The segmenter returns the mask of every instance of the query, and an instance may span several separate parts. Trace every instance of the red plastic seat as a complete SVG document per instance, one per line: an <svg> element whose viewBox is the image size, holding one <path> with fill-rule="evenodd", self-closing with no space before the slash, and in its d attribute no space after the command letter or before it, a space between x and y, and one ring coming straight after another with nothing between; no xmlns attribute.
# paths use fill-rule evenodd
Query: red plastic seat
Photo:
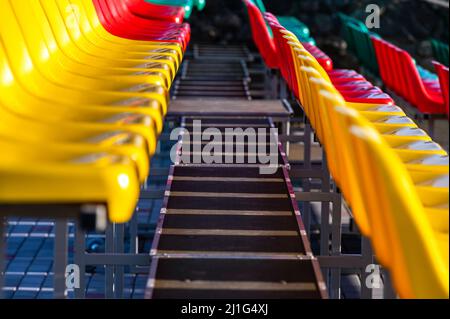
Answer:
<svg viewBox="0 0 450 319"><path fill-rule="evenodd" d="M449 68L442 64L438 62L434 61L433 63L435 67L436 71L437 74L439 78L440 86L444 100L445 106L445 110L448 118L450 118L449 109L449 100L450 102L449 93Z"/></svg>
<svg viewBox="0 0 450 319"><path fill-rule="evenodd" d="M183 7L169 6L154 4L141 0L122 0L128 7L131 12L137 16L148 19L154 19L167 21L177 23L182 23L184 16L185 12Z"/></svg>
<svg viewBox="0 0 450 319"><path fill-rule="evenodd" d="M332 82L338 84L352 82L356 83L367 82L367 80L360 74L355 71L351 70L341 69L337 69L327 72Z"/></svg>
<svg viewBox="0 0 450 319"><path fill-rule="evenodd" d="M380 89L376 87L372 88L372 89L360 92L356 91L351 92L341 91L340 92L344 98L347 102L358 103L384 104L395 104L391 97Z"/></svg>
<svg viewBox="0 0 450 319"><path fill-rule="evenodd" d="M372 40L380 69L380 74L384 83L387 87L406 100L420 112L424 114L446 114L444 103L444 99L440 88L435 81L431 80L424 81L420 76L415 64L409 53L391 44L384 40L378 38L372 37Z"/></svg>
<svg viewBox="0 0 450 319"><path fill-rule="evenodd" d="M271 69L278 69L279 67L277 47L276 46L274 40L269 33L268 29L263 16L261 12L256 5L249 0L244 0L246 6L248 11L252 34L253 39L267 67Z"/></svg>
<svg viewBox="0 0 450 319"><path fill-rule="evenodd" d="M374 87L372 83L368 81L351 81L349 82L337 83L333 83L335 87L339 90L346 90L356 88L361 90L364 89L370 89Z"/></svg>
<svg viewBox="0 0 450 319"><path fill-rule="evenodd" d="M310 52L327 72L333 70L333 63L332 59L321 50L317 47L312 44L306 42L302 42L302 44L307 51ZM279 22L278 18L272 14L268 12L264 14L264 17L271 27L273 26L271 25L277 25L283 28Z"/></svg>
<svg viewBox="0 0 450 319"><path fill-rule="evenodd" d="M94 3L97 3L101 8L104 14L110 14L113 19L116 19L123 24L124 21L131 23L129 26L124 26L125 31L138 30L141 28L151 33L156 34L163 32L164 33L171 33L178 32L183 29L181 27L178 23L173 23L157 19L151 19L138 17L132 13L126 3L121 0L94 0Z"/></svg>
<svg viewBox="0 0 450 319"><path fill-rule="evenodd" d="M372 84L354 70L334 70L332 60L322 51L317 47L308 43L303 43L304 47L314 56L328 74L332 82L342 94L346 100L350 102L361 103L393 104L393 99L378 88L374 88ZM280 31L285 29L280 24L275 16L267 12L264 16L272 29L279 54L282 58L281 71L289 86L296 96L298 96L298 90L297 77L292 59L292 55L290 47ZM264 47L264 43L260 46Z"/></svg>
<svg viewBox="0 0 450 319"><path fill-rule="evenodd" d="M136 16L128 10L124 10L123 3L118 4L116 0L94 0L98 13L102 21L111 33L124 37L141 40L155 40L160 41L164 40L169 41L182 41L184 36L185 31L183 29L184 27L174 23L170 23L159 20L144 19Z"/></svg>
<svg viewBox="0 0 450 319"><path fill-rule="evenodd" d="M142 18L137 16L132 13L126 3L119 0L93 0L95 7L101 23L109 32L117 36L137 40L159 41L180 43L183 49L185 50L190 38L190 28L188 24L183 24L171 23L166 21Z"/></svg>
<svg viewBox="0 0 450 319"><path fill-rule="evenodd" d="M289 45L282 32L285 28L279 24L275 17L269 13L265 13L264 16L270 27L274 36L274 40L277 48L278 56L280 62L279 67L281 74L286 81L289 87L296 97L299 97L299 88L297 79L297 75L295 71L295 66L291 49Z"/></svg>
<svg viewBox="0 0 450 319"><path fill-rule="evenodd" d="M336 70L326 70L332 82L341 93L346 101L356 103L391 104L394 102L391 97L378 88L372 85L360 74L353 70ZM297 76L291 48L283 33L284 27L280 25L275 17L269 13L265 16L267 21L273 32L275 41L280 59L280 66L281 74L288 84L289 87L296 97L299 97L299 90ZM316 52L321 51L313 46Z"/></svg>
<svg viewBox="0 0 450 319"><path fill-rule="evenodd" d="M302 43L302 44L306 50L310 52L316 59L327 72L332 71L334 67L333 68L333 63L332 59L321 50L317 47L309 43L306 42Z"/></svg>

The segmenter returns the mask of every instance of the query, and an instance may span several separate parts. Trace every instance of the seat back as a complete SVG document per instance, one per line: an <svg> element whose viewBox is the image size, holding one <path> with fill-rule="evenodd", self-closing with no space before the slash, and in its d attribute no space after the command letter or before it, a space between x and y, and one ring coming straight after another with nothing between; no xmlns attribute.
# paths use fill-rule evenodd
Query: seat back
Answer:
<svg viewBox="0 0 450 319"><path fill-rule="evenodd" d="M193 9L194 1L192 0L146 0L144 1L153 4L161 5L174 6L183 7L185 12L185 18L187 19L191 16Z"/></svg>
<svg viewBox="0 0 450 319"><path fill-rule="evenodd" d="M266 11L267 11L265 6L263 0L253 0L253 1L257 7L262 13L266 13Z"/></svg>
<svg viewBox="0 0 450 319"><path fill-rule="evenodd" d="M355 47L356 54L358 58L365 67L375 75L379 75L378 64L376 58L374 48L370 36L378 37L378 35L369 32L363 29L359 25L349 22L347 27L353 36L355 40Z"/></svg>
<svg viewBox="0 0 450 319"><path fill-rule="evenodd" d="M338 16L340 20L341 24L341 32L345 41L346 41L349 50L355 53L356 53L356 44L353 32L352 31L349 27L350 25L354 25L358 27L362 30L364 31L368 31L366 26L360 21L354 18L349 16L342 13L338 13Z"/></svg>
<svg viewBox="0 0 450 319"><path fill-rule="evenodd" d="M96 10L101 22L108 31L117 36L137 40L147 40L171 42L175 42L182 43L184 48L187 44L188 40L184 40L178 32L189 33L183 29L180 31L180 26L178 25L178 30L171 31L169 30L166 22L156 20L152 20L150 28L150 21L133 15L124 2L113 0L93 0ZM181 27L187 26L184 23ZM146 29L146 33L142 31Z"/></svg>
<svg viewBox="0 0 450 319"><path fill-rule="evenodd" d="M331 116L327 109L331 106L340 105L346 105L343 99L331 83L326 73L308 51L301 48L301 44L294 47L298 62L299 91L302 98L301 102L307 116L318 138L327 153L328 166L333 177L337 184L341 189L345 197L358 216L357 222L362 232L367 235L369 234L369 227L362 208L361 200L358 195L359 191L355 181L355 177L350 178L349 168L352 164L345 152L342 151L343 146L336 123L334 122L335 116ZM321 92L335 97L335 100L329 103L322 97Z"/></svg>
<svg viewBox="0 0 450 319"><path fill-rule="evenodd" d="M206 0L194 0L195 5L197 9L197 10L201 11L205 8L206 4Z"/></svg>
<svg viewBox="0 0 450 319"><path fill-rule="evenodd" d="M442 64L443 64L448 67L449 65L449 45L435 39L432 39L431 42L434 56L436 60Z"/></svg>
<svg viewBox="0 0 450 319"><path fill-rule="evenodd" d="M184 8L182 7L179 8L156 4L154 4L140 0L124 0L124 2L132 13L140 17L158 19L176 23L181 23L183 20L184 12Z"/></svg>
<svg viewBox="0 0 450 319"><path fill-rule="evenodd" d="M370 187L370 185L362 184L360 179L360 175L362 171L355 169L355 156L354 151L345 130L347 124L338 111L340 111L345 116L359 116L356 111L346 106L343 98L325 81L318 81L311 78L318 91L319 100L319 107L323 109L329 124L326 131L328 136L327 153L333 154L333 157L327 156L327 157L336 174L336 181L351 209L356 222L362 234L366 236L373 236L372 226L370 222L368 214L370 207L377 203L372 198L373 194L369 192L363 193L364 187ZM383 235L379 239L384 240ZM384 255L380 252L380 256Z"/></svg>
<svg viewBox="0 0 450 319"><path fill-rule="evenodd" d="M18 78L31 92L38 92L44 88L40 86L42 77L36 68L31 55L22 35L21 29L17 21L9 0L5 0L2 4L2 10L0 10L0 36L3 46L5 61L9 61L9 72L6 73L14 76L15 80L10 83L18 89ZM43 60L49 58L49 54L44 44L39 47L39 49ZM2 98L11 97L11 94L7 94ZM6 62L4 62L5 67L6 69ZM12 89L10 93L14 92Z"/></svg>
<svg viewBox="0 0 450 319"><path fill-rule="evenodd" d="M287 30L283 27L275 20L273 16L268 16L268 18L265 17L269 24L273 32L278 54L279 61L284 61L279 63L280 70L290 89L298 96L298 88L292 52L284 33Z"/></svg>
<svg viewBox="0 0 450 319"><path fill-rule="evenodd" d="M450 118L449 105L449 99L450 101L449 94L449 68L444 65L434 61L433 63L434 65L439 78L440 85L444 100L446 113L448 118Z"/></svg>
<svg viewBox="0 0 450 319"><path fill-rule="evenodd" d="M415 63L409 53L381 39L372 36L371 38L374 46L379 67L382 79L386 86L402 97L421 112L427 114L445 114L443 99L438 92L431 94L425 86L423 81L418 71Z"/></svg>
<svg viewBox="0 0 450 319"><path fill-rule="evenodd" d="M256 45L264 60L264 61L268 68L274 69L278 69L278 61L277 48L274 41L272 33L269 33L270 28L267 25L261 12L255 5L252 1L248 0L244 0L249 16L253 38Z"/></svg>
<svg viewBox="0 0 450 319"><path fill-rule="evenodd" d="M355 163L357 170L364 161L368 161L370 171L362 174L366 183L370 183L372 188L377 190L378 204L377 217L384 220L384 230L389 241L389 248L392 253L387 266L393 275L393 280L397 293L403 298L448 298L449 294L448 279L448 264L439 247L438 240L425 214L424 209L410 176L404 165L375 130L362 121L350 118L350 131L351 141L355 148L357 156Z"/></svg>

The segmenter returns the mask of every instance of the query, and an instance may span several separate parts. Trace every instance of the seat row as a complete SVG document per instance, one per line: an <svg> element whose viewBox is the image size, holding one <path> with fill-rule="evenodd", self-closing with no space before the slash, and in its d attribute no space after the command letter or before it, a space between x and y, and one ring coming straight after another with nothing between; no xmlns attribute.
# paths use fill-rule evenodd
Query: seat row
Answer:
<svg viewBox="0 0 450 319"><path fill-rule="evenodd" d="M354 81L354 73L347 70L340 72L340 81L335 80L303 45L293 33L268 18L273 31L283 77L299 101L327 155L327 159L331 174L349 205L361 232L371 240L377 259L383 265L390 270L396 290L402 298L449 298L448 278L449 268L448 261L449 165L447 153L396 106L391 103L374 103L370 97L356 101L348 100L339 84L351 83L356 90L367 85L365 81Z"/></svg>
<svg viewBox="0 0 450 319"><path fill-rule="evenodd" d="M448 91L448 87L441 87L439 80L432 78L423 78L418 72L414 61L409 54L409 53L386 41L379 38L371 37L374 46L382 80L385 85L406 100L417 109L420 113L430 115L448 114L448 108L445 104L443 91Z"/></svg>
<svg viewBox="0 0 450 319"><path fill-rule="evenodd" d="M362 65L376 76L380 76L387 87L408 101L411 105L415 107L419 113L428 115L445 114L448 116L448 101L444 99L448 94L449 88L445 84L445 66L439 63L435 63L436 70L439 75L439 80L436 75L417 65L409 53L384 40L377 34L369 31L364 23L354 18L340 13L339 15L341 22L343 36L347 43L349 50L353 52L359 60ZM434 44L436 52L444 51L444 45ZM439 62L445 60L442 56L446 54L437 54Z"/></svg>
<svg viewBox="0 0 450 319"><path fill-rule="evenodd" d="M371 37L381 38L378 34L369 30L363 22L357 19L339 12L338 14L341 26L341 32L343 37L347 44L348 49L358 58L362 66L363 66L375 75L379 76L378 64L372 42ZM427 79L432 78L436 78L436 75L423 68L419 65L416 65L417 69L422 78ZM442 60L435 54L436 60L440 62ZM441 42L435 41L433 42L439 43Z"/></svg>
<svg viewBox="0 0 450 319"><path fill-rule="evenodd" d="M283 77L292 79L287 82L291 90L297 92L296 77L291 64L290 66L282 57L283 43L285 40L279 32L273 32L273 37L270 36L267 27L267 23L271 30L279 31L285 29L274 15L267 13L263 14L253 2L249 0L245 0L249 15L254 40L267 66L274 69L279 69ZM392 98L386 94L379 88L374 86L361 75L353 70L334 69L332 60L322 51L318 47L308 43L304 43L304 48L306 48L322 66L327 73L330 79L347 101L352 102L357 102L369 100L373 103L389 104L393 104Z"/></svg>
<svg viewBox="0 0 450 319"><path fill-rule="evenodd" d="M140 188L148 176L150 158L154 153L168 105L168 91L180 66L190 35L189 25L167 19L168 12L177 13L169 7L159 7L165 10L158 19L152 6L143 1L97 0L0 0L0 118L0 142L2 149L0 160L0 205L18 205L101 204L107 209L110 222L121 223L130 220L138 199ZM149 13L149 17L135 14L136 10Z"/></svg>

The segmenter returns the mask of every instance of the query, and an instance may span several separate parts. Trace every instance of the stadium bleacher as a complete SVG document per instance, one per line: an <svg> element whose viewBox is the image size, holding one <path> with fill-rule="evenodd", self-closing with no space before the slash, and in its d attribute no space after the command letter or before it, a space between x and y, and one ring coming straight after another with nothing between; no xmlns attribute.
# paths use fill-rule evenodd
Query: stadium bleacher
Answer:
<svg viewBox="0 0 450 319"><path fill-rule="evenodd" d="M448 153L433 141L388 98L384 101L361 93L372 90L365 79L355 72L346 70L326 71L310 51L305 48L294 34L279 24L274 16L265 14L266 20L273 31L283 77L300 103L326 152L331 174L351 207L362 233L370 238L378 260L392 272L394 284L399 295L405 298L441 297L448 298L448 185L442 185L437 181L448 180ZM377 46L382 40L372 37L380 66L380 72L386 85L397 85L407 78L411 79L414 65L408 55L398 49L389 56L389 46L383 54ZM428 173L429 182L419 179L430 188L426 190L414 185L415 173L425 178ZM418 257L418 251L408 251L412 241L417 241L417 246L426 248L422 257ZM416 95L421 83L405 84L405 90L411 89ZM395 177L397 165L404 182L398 185ZM388 78L382 76L388 72L399 76L386 84ZM263 29L265 25L254 20L251 27ZM355 39L351 46L356 48L364 43ZM430 200L428 190L435 194L434 199L441 198L436 202ZM428 266L418 266L419 260L414 263L413 258L418 258ZM250 1L245 2L249 10L256 10ZM378 178L385 179L390 173L392 177L385 184ZM402 187L408 196L401 200ZM438 89L435 82L429 81L429 86ZM432 108L428 100L421 105ZM393 252L393 246L402 247L399 251ZM402 57L397 59L392 55L398 52ZM338 83L332 81L337 73ZM443 111L439 104L437 113ZM391 152L396 159L389 159ZM428 195L420 196L421 190ZM403 66L410 69L396 69ZM438 207L444 208L440 213ZM344 82L344 90L340 85ZM391 198L395 192L397 197Z"/></svg>
<svg viewBox="0 0 450 319"><path fill-rule="evenodd" d="M336 57L319 46L308 26L296 17L271 14L261 0L242 0L254 43L230 45L192 43L191 26L185 19L194 19L193 10L205 14L206 0L0 0L0 263L0 298L125 298L140 289L140 297L156 299L337 299L350 296L344 278L358 278L358 298L374 298L375 288L368 286L368 266L380 266L383 298L428 299L449 299L449 148L438 143L432 126L425 130L418 119L442 120L449 125L448 45L432 38L436 74L417 64L411 54L372 32L362 21L338 12L343 38L362 66L358 70L339 68ZM33 225L43 223L52 229L44 237L53 237L48 270L37 272L32 264L40 257L41 244L25 249L14 241L30 220ZM68 267L79 267L78 287L69 287L66 279ZM31 273L53 280L50 286L31 280L31 287L25 285ZM232 139L217 140L231 131ZM162 161L171 162L167 167L157 166ZM17 261L27 264L18 270ZM20 272L22 280L12 280ZM102 275L102 284L94 283ZM39 236L28 233L27 239Z"/></svg>

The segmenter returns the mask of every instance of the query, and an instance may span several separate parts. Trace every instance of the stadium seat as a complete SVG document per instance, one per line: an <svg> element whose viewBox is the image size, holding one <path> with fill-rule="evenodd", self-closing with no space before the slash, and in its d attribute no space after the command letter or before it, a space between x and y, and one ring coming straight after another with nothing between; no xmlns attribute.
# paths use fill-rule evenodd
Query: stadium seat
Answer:
<svg viewBox="0 0 450 319"><path fill-rule="evenodd" d="M132 14L126 4L116 0L94 0L96 15L90 15L93 17L98 17L105 28L114 35L125 38L136 40L147 40L151 41L179 43L185 51L189 38L190 30L188 24L171 23L158 20L152 20L141 18ZM92 5L89 1L83 0L88 8Z"/></svg>
<svg viewBox="0 0 450 319"><path fill-rule="evenodd" d="M140 185L144 183L149 173L150 158L155 151L157 138L162 129L164 115L167 111L168 91L180 65L189 36L189 28L169 20L170 13L177 13L174 9L159 12L154 10L144 18L139 17L130 10L137 2L102 1L100 8L122 23L127 22L131 31L140 29L137 25L147 24L146 42L113 36L103 28L92 0L53 0L47 1L3 0L0 15L0 115L3 120L0 126L1 146L8 154L0 159L2 181L0 188L7 190L0 195L0 203L10 205L105 204L110 222L125 223L132 217L138 198ZM157 41L167 35L175 40ZM172 36L176 34L180 41Z"/></svg>
<svg viewBox="0 0 450 319"><path fill-rule="evenodd" d="M72 72L58 73L51 76L69 76L63 81L71 81L71 79L79 79L73 84L92 89L114 89L126 93L127 85L130 92L146 92L154 94L153 97L159 101L163 110L167 108L167 90L180 63L178 54L174 52L145 52L146 49L152 49L159 50L166 47L149 47L123 54L119 49L124 46L111 44L107 50L99 46L101 41L94 42L94 39L85 39L83 31L73 26L67 29L61 16L57 16L58 8L53 1L46 1L44 7L40 7L39 2L32 4L36 18L29 10L18 16L20 20L26 18L36 22L36 26L34 28L24 24L23 35L16 29L18 39L23 39L12 46L10 50L18 50L20 45L26 51L25 43L33 48L29 53L33 62L54 64L54 67L60 70L78 70L79 77ZM26 2L20 0L12 4L18 11ZM48 21L45 17L45 13L54 10L55 14ZM5 33L4 40L14 41L10 34ZM80 41L61 42L65 39L71 39L71 35ZM43 33L36 34L36 27L42 28ZM56 59L46 59L47 54L50 58L55 55ZM13 26L18 24L11 21ZM63 5L63 0L58 2ZM115 67L110 67L112 62Z"/></svg>
<svg viewBox="0 0 450 319"><path fill-rule="evenodd" d="M442 148L428 138L422 141L423 135L414 136L392 133L393 129L397 131L406 128L410 130L418 130L409 124L395 124L395 120L399 123L398 119L402 118L405 123L406 116L389 115L385 112L360 111L346 104L338 94L329 89L324 90L323 82L311 77L311 81L316 88L320 89L317 101L317 110L323 110L323 115L319 119L325 127L333 128L325 131L327 144L324 144L327 154L334 155L330 161L330 168L339 167L334 172L333 176L351 207L357 223L362 233L369 237L374 236L374 232L381 230L368 224L367 209L363 202L373 198L366 193L364 197L361 193L362 187L357 185L357 180L360 176L362 171L351 172L355 164L351 154L346 154L346 148L351 142L343 133L345 129L345 123L334 110L337 106L348 116L362 116L377 132L392 150L401 158L406 154L416 154L420 156L427 153L430 155L434 153L445 154ZM420 192L422 204L426 206L428 215L434 229L438 231L448 231L448 212L445 208L447 201L448 186L438 186L425 189L419 184L428 178L430 181L448 177L448 167L440 172L434 172L429 166L423 165L419 170L417 165L410 165L408 161L402 161L411 177L417 181L417 187ZM389 249L377 250L377 258L381 263L386 263L389 257ZM370 183L366 187L372 187ZM386 131L386 126L390 128ZM376 197L376 188L374 192Z"/></svg>
<svg viewBox="0 0 450 319"><path fill-rule="evenodd" d="M363 66L365 67L375 75L379 75L378 64L373 46L370 36L377 37L379 36L361 28L350 22L347 28L353 37L355 46L355 52L357 57Z"/></svg>
<svg viewBox="0 0 450 319"><path fill-rule="evenodd" d="M394 135L397 137L402 134L401 129L408 129L410 135L412 130L417 130L416 134L418 134L416 141L410 141L409 145L404 143L401 151L399 155L407 162L412 162L411 158L406 154L403 151L408 149L418 153L414 155L423 156L444 155L448 154L436 143L430 143L430 137L424 132L418 129L416 124L410 119L406 117L405 113L395 106L380 107L370 103L353 103L346 101L346 105L356 109L361 112L371 121L377 124L374 124L381 133L387 136ZM303 61L304 63L299 72L300 74L304 73L303 78L314 76L318 77L322 79L322 90L330 89L335 91L335 87L322 74L312 67L303 59L299 56L299 62ZM442 171L447 171L445 164L441 167L439 166L434 168L428 167L426 169ZM408 166L412 169L420 169L415 164L409 163ZM393 147L401 146L393 140ZM420 141L424 141L424 136L428 143L415 143ZM316 98L315 103L319 103ZM371 109L372 105L376 108ZM334 94L337 94L337 90Z"/></svg>
<svg viewBox="0 0 450 319"><path fill-rule="evenodd" d="M433 62L434 65L439 78L440 86L443 95L447 117L450 118L449 109L449 68L439 63L440 62Z"/></svg>
<svg viewBox="0 0 450 319"><path fill-rule="evenodd" d="M367 103L351 103L345 102L345 104L357 110L370 120L377 129L396 150L404 160L408 168L412 171L423 170L431 172L442 173L448 172L446 152L438 145L430 140L432 139L423 131L417 128L413 121L407 118L402 110L395 106L389 105L379 105ZM320 105L318 94L319 90L335 90L329 79L324 71L320 72L320 66L316 60L316 64L311 64L312 57L307 50L301 50L298 43L289 42L298 57L296 66L300 84L299 89L299 94L302 105L311 122L320 141L326 144L326 132L336 132L336 130L327 130L331 126L322 122L323 120L318 114L317 110L321 110L314 106ZM443 164L434 166L421 166L411 162L420 158L430 158L434 156L444 156L445 159ZM312 91L312 85L307 78L316 77L316 81L320 81L320 87ZM337 161L329 162L330 172L336 172L334 166ZM338 173L333 174L337 181L341 180ZM330 157L335 159L338 155L334 153ZM336 92L333 94L340 94Z"/></svg>
<svg viewBox="0 0 450 319"><path fill-rule="evenodd" d="M172 6L180 8L183 8L185 13L185 18L189 18L191 16L193 8L196 7L199 11L203 10L206 4L206 0L144 0L148 3L158 4L161 5Z"/></svg>
<svg viewBox="0 0 450 319"><path fill-rule="evenodd" d="M0 144L5 153L0 160L0 173L2 177L0 181L0 203L9 205L70 204L106 204L109 221L116 223L123 223L130 219L135 209L139 194L139 184L136 169L129 157L120 155L116 152L98 148L90 150L82 145L41 144L19 142L15 140L9 141L3 135L0 140Z"/></svg>
<svg viewBox="0 0 450 319"><path fill-rule="evenodd" d="M184 7L178 7L162 5L154 4L140 0L125 0L124 2L132 13L140 17L150 19L161 20L178 23L182 23L184 18Z"/></svg>
<svg viewBox="0 0 450 319"><path fill-rule="evenodd" d="M375 249L377 259L393 273L395 286L401 297L410 298L431 297L448 298L448 154L395 105L370 103L370 99L356 103L344 96L349 93L341 86L343 82L336 85L320 64L293 34L273 24L277 46L280 50L284 64L279 66L284 70L283 75L298 98L320 142L325 149L331 174L354 212L355 219L362 232L371 239ZM362 153L357 135L352 135L350 129L357 126L376 137L377 141L384 144L380 157L385 153L390 154L402 168L402 176L409 184L415 197L415 203L408 208L401 208L411 218L410 223L426 223L429 236L414 235L418 245L422 245L421 253L425 259L421 260L422 268L416 267L412 250L406 251L392 246L392 241L400 245L406 245L408 236L407 230L398 236L397 224L394 214L398 214L395 197L384 190L394 188L401 189L395 177L395 169L391 171L389 178L378 178L382 173L371 174L378 169L384 170L374 164L368 150ZM417 277L420 271L423 278L430 277L430 281L414 279L412 273ZM375 179L383 189L382 193L372 186ZM380 217L380 204L387 208ZM392 237L385 236L388 226L391 230ZM404 262L398 262L397 255L402 256ZM405 196L400 191L396 196ZM420 227L414 231L420 231Z"/></svg>
<svg viewBox="0 0 450 319"><path fill-rule="evenodd" d="M408 150L402 147L394 147L406 144L403 136L386 134L384 126L398 126L387 119L386 113L377 114L373 111L367 112L359 112L345 104L344 100L340 98L337 92L333 93L331 88L327 90L327 82L311 76L310 81L310 88L317 93L321 92L312 104L316 107L307 109L315 114L309 114L310 119L314 119L312 123L317 134L321 128L323 133L321 140L330 159L329 164L330 170L351 207L356 220L363 234L370 237L375 246L377 259L389 268L395 255L385 233L386 225L383 225L379 215L380 203L377 189L373 187L371 180L377 177L363 173L373 171L371 164L371 157L354 159L357 151L345 151L356 143L343 133L352 125L347 118L358 118L359 122L365 122L365 126L370 128L378 136L382 137L383 141L400 159L405 158L405 153L422 153L422 151L412 149ZM415 189L420 202L419 207L423 207L422 214L426 219L434 234L443 239L441 248L445 248L446 241L448 251L448 208L448 179L448 165L442 172L434 172L425 166L418 170L416 165L409 165L407 161L402 161L402 166L406 168L408 177L413 180ZM422 294L430 296L430 291L426 291L427 287L420 287L415 298ZM428 141L419 144L431 146L436 143ZM410 140L407 144L411 145L418 144L418 140ZM406 296L404 287L400 287L397 291L402 291L401 296ZM445 297L445 285L440 297ZM388 116L392 119L398 119L400 116ZM446 251L440 248L439 255ZM355 160L359 161L357 166ZM443 279L440 284L445 283ZM392 177L392 182L396 179Z"/></svg>
<svg viewBox="0 0 450 319"><path fill-rule="evenodd" d="M249 18L252 34L253 39L263 59L266 66L271 69L278 69L279 67L278 55L276 45L273 38L273 34L270 29L267 25L261 12L251 0L244 0L249 16Z"/></svg>
<svg viewBox="0 0 450 319"><path fill-rule="evenodd" d="M309 43L315 46L315 40L311 36L309 28L305 24L295 17L291 16L277 16L276 18L282 26L291 31L297 36L300 41ZM268 13L265 6L263 0L253 0L253 2L257 7L262 14Z"/></svg>
<svg viewBox="0 0 450 319"><path fill-rule="evenodd" d="M361 119L357 117L347 117L351 125L347 128L351 136L349 145L355 152L354 170L358 170L364 197L368 199L375 188L377 196L373 198L375 206L368 212L384 231L379 234L385 241L385 248L390 250L390 256L386 266L392 272L394 285L399 296L403 298L448 298L449 294L448 279L448 246L449 242L448 231L442 232L433 229L426 211L417 193L417 188L400 160L390 149L373 129Z"/></svg>
<svg viewBox="0 0 450 319"><path fill-rule="evenodd" d="M352 70L340 70L334 69L330 71L326 72L317 60L310 53L310 56L305 57L318 70L331 82L336 85L338 89L344 96L347 101L356 103L389 104L393 104L393 99L378 88L373 86L366 81L364 77ZM305 47L296 39L295 35L290 32L275 22L271 21L269 23L273 30L278 47L284 54L285 67L282 73L294 93L298 96L298 86L294 65L294 58L297 54L290 45L295 46L300 50L305 50Z"/></svg>
<svg viewBox="0 0 450 319"><path fill-rule="evenodd" d="M391 44L379 38L371 37L373 42L380 70L381 77L386 86L397 94L401 96L417 109L421 114L445 114L444 102L441 90L438 81L433 79L426 80L421 78L414 62L410 55L406 51L402 50Z"/></svg>
<svg viewBox="0 0 450 319"><path fill-rule="evenodd" d="M333 70L333 65L332 61L329 56L328 56L315 45L305 41L301 41L303 46L314 56L323 67L325 70L329 71ZM288 29L281 24L277 17L268 12L263 15L268 22L268 23L271 28L276 28L279 30L288 30ZM297 35L289 30L289 33L297 38Z"/></svg>
<svg viewBox="0 0 450 319"><path fill-rule="evenodd" d="M180 59L183 51L182 42L169 42L153 41L146 39L143 41L136 41L130 42L129 40L119 36L115 36L108 31L107 27L109 26L107 22L103 20L102 12L100 11L98 16L93 1L81 0L71 0L70 3L80 10L79 15L74 16L79 16L82 29L86 32L86 36L90 36L96 38L109 45L121 45L119 46L127 45L130 49L134 50L138 49L143 50L147 49L152 50L157 50L156 52L162 49L175 50L179 55ZM106 27L102 26L105 22Z"/></svg>
<svg viewBox="0 0 450 319"><path fill-rule="evenodd" d="M260 1L244 0L249 16L253 39L260 52L267 67L271 69L278 69L279 67L277 46L275 42L274 35L271 27L269 21L277 25L281 25L279 21L279 17L276 17L265 11L264 4ZM314 52L327 69L332 69L332 62L325 54L312 44L305 42L303 44Z"/></svg>
<svg viewBox="0 0 450 319"><path fill-rule="evenodd" d="M359 20L357 19L339 12L338 15L341 25L341 32L343 37L347 44L349 50L353 52L356 52L356 46L354 34L350 28L349 30L349 25L352 25L363 32L368 32L368 30L365 24Z"/></svg>
<svg viewBox="0 0 450 319"><path fill-rule="evenodd" d="M57 59L50 59L52 56L45 46L44 41L36 41L40 38L33 36L27 37L30 41L26 43L14 18L12 9L2 11L2 22L8 23L8 32L2 32L2 41L4 45L4 65L11 77L16 76L32 94L41 99L52 99L56 92L64 92L63 97L59 97L55 102L71 104L77 103L104 104L126 103L127 100L139 98L133 103L148 103L149 107L147 113L150 117L150 126L160 131L162 124L161 116L164 114L167 102L167 97L164 89L155 85L151 85L147 88L148 92L127 92L122 90L135 86L139 83L135 79L131 81L127 78L115 77L116 81L104 81L108 78L100 78L96 79L92 76L80 75L69 73L70 69L65 70L59 67ZM24 90L17 85L17 99L24 99L31 94L19 93ZM153 150L155 144L154 135L147 141ZM4 96L5 99L10 97L15 92L9 89ZM15 6L19 7L23 0L13 2ZM71 88L63 83L70 83L76 82ZM26 44L31 44L31 53L27 48ZM58 72L52 72L53 68L57 68ZM30 30L36 30L37 24ZM9 55L9 62L5 62L7 58ZM17 100L11 98L12 103ZM65 72L68 77L64 79Z"/></svg>
<svg viewBox="0 0 450 319"><path fill-rule="evenodd" d="M449 65L449 48L448 44L442 42L432 38L431 43L432 47L434 56L436 60L442 64L443 64L448 67Z"/></svg>
<svg viewBox="0 0 450 319"><path fill-rule="evenodd" d="M379 76L379 68L373 44L371 38L381 38L378 34L369 31L363 22L351 17L345 15L339 12L339 16L341 21L343 37L347 43L348 47L356 56L363 67L364 67L376 76ZM418 65L415 65L421 78L425 80L436 79L436 75Z"/></svg>

